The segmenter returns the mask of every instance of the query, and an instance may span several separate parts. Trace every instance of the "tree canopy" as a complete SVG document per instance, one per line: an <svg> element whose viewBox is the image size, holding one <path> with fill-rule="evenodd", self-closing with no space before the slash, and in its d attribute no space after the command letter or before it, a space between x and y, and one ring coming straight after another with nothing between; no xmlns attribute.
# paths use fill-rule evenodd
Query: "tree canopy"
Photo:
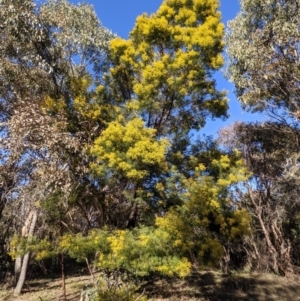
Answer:
<svg viewBox="0 0 300 301"><path fill-rule="evenodd" d="M277 0L273 1L263 0L252 1L243 0L241 3L241 10L236 18L230 22L226 38L227 51L229 59L228 64L228 77L235 84L237 95L244 106L257 111L265 110L279 119L281 118L298 120L299 114L299 101L298 97L299 75L299 1L285 1Z"/></svg>

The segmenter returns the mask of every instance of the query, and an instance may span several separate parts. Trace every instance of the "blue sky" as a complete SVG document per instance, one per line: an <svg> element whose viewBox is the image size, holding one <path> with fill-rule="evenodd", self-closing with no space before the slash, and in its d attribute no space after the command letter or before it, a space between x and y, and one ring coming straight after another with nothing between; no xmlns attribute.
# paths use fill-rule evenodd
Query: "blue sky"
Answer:
<svg viewBox="0 0 300 301"><path fill-rule="evenodd" d="M129 33L133 27L137 16L143 13L154 13L158 8L162 2L162 0L84 0L86 2L93 5L100 20L104 26L110 29L115 33L123 38L127 38ZM225 121L217 120L212 121L208 120L205 128L201 130L201 134L211 135L216 134L220 128L233 123L235 121L252 121L265 119L264 115L252 114L243 111L234 94L234 87L223 76L221 72L218 72L215 77L217 81L217 85L220 90L227 90L228 92L230 118ZM233 19L239 10L239 0L221 0L221 5L220 9L222 13L223 21L226 25L229 20ZM71 2L76 3L76 0L72 0Z"/></svg>

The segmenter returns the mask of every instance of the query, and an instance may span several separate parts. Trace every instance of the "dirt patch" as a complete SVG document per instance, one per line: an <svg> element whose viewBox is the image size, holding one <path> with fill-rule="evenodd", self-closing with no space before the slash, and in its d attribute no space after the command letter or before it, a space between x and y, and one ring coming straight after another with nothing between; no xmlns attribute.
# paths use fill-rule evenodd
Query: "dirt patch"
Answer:
<svg viewBox="0 0 300 301"><path fill-rule="evenodd" d="M190 276L183 280L179 279L166 279L157 277L149 279L142 286L140 291L144 291L151 301L280 301L300 301L300 282L295 280L288 280L284 278L268 274L235 274L230 276L226 276L214 271L207 271L205 272L195 272ZM60 279L31 280L25 285L23 294L19 296L13 296L13 287L4 287L0 288L0 301L61 301L61 283ZM68 301L79 301L82 290L92 285L90 276L78 276L76 277L71 277L66 280L67 295Z"/></svg>

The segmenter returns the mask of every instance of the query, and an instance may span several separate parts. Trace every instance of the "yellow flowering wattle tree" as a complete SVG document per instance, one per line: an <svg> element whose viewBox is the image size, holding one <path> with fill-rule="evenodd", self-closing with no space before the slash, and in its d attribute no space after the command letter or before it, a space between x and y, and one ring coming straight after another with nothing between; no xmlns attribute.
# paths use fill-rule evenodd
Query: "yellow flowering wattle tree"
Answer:
<svg viewBox="0 0 300 301"><path fill-rule="evenodd" d="M145 14L138 17L128 39L115 38L110 43L109 51L110 69L103 75L102 83L98 88L100 102L104 100L114 106L114 119L106 124L99 136L88 149L93 161L90 166L103 198L102 203L113 232L108 238L109 252L100 256L100 265L113 269L119 267L136 270L142 274L155 270L170 275L174 273L186 275L191 265L182 263L189 257L201 263L218 262L224 253L223 242L249 233L250 218L245 211L235 208L229 196L230 187L247 178L247 173L236 153L226 156L211 145L211 156L205 155L204 147L209 148L209 143L200 146L189 138L192 130L199 130L204 126L206 118L227 117L227 101L225 92L217 91L213 73L223 66L223 29L218 0L165 0L156 13L149 16ZM161 252L162 249L168 250L171 245L174 254ZM158 248L149 248L147 244L161 246ZM183 268L176 271L175 262ZM146 227L155 227L150 232ZM138 231L146 231L142 236ZM159 253L161 259L156 261Z"/></svg>
<svg viewBox="0 0 300 301"><path fill-rule="evenodd" d="M226 116L227 102L224 93L216 90L215 82L212 76L212 72L219 69L223 64L223 59L221 53L223 49L222 39L224 26L221 22L221 16L219 10L219 0L211 0L207 1L201 0L165 0L155 14L149 16L145 14L138 17L128 40L117 38L112 40L110 44L110 58L112 62L112 66L107 76L107 92L111 99L125 106L128 114L137 114L142 117L147 127L156 128L158 136L171 136L175 134L188 132L192 129L199 129L204 125L206 116L219 117Z"/></svg>
<svg viewBox="0 0 300 301"><path fill-rule="evenodd" d="M217 91L213 73L223 65L222 51L223 47L223 29L218 0L165 0L155 14L139 16L128 40L116 38L111 41L109 49L110 69L103 75L102 83L97 89L102 92L98 95L99 102L107 101L114 106L115 120L109 122L90 148L90 154L95 158L91 166L96 180L102 189L103 195L114 208L108 208L110 217L118 220L118 226L137 226L141 220L148 220L149 214L158 212L160 198L156 186L160 178L168 177L184 156L190 145L189 137L191 130L199 130L204 126L206 118L226 117L227 109L227 100L224 92Z"/></svg>

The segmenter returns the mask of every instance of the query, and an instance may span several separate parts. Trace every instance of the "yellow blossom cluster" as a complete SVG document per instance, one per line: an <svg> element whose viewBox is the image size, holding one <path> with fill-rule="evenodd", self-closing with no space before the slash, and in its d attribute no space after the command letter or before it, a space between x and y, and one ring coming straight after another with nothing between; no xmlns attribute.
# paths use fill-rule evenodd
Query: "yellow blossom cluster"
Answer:
<svg viewBox="0 0 300 301"><path fill-rule="evenodd" d="M165 169L166 165L165 155L168 144L168 140L164 139L159 140L155 139L155 129L144 128L144 122L139 118L135 118L125 123L123 122L121 117L121 120L110 123L107 128L103 131L101 135L95 142L90 151L96 158L96 162L92 166L93 170L99 175L102 175L111 172L119 173L133 180L140 180L147 176L148 170L151 166L156 166Z"/></svg>
<svg viewBox="0 0 300 301"><path fill-rule="evenodd" d="M218 70L223 64L223 59L221 54L223 47L222 39L224 27L221 21L221 16L218 10L219 0L209 0L205 1L195 0L186 1L182 0L175 1L165 0L157 12L149 16L145 14L138 17L128 40L117 38L111 41L110 48L110 55L114 64L110 71L111 76L117 81L126 75L132 89L132 98L138 99L139 111L146 110L158 114L171 98L176 96L177 102L174 106L182 106L184 97L193 95L195 99L201 95L209 94L213 95L216 91L213 83L208 78L208 70ZM207 102L206 109L214 111L219 106L226 111L227 103L226 98L219 97L217 103L212 99Z"/></svg>

